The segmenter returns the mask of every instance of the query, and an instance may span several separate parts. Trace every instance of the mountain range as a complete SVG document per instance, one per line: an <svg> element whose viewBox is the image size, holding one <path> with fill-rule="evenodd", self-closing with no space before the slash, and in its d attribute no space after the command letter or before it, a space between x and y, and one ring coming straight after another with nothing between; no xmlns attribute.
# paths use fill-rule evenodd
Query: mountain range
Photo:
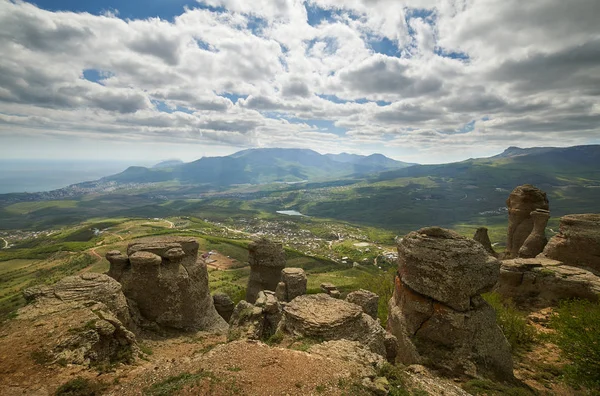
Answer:
<svg viewBox="0 0 600 396"><path fill-rule="evenodd" d="M367 156L345 153L324 155L309 149L293 149L270 148L266 149L250 149L237 152L228 156L214 157L205 157L189 163L171 160L162 162L151 168L133 166L118 174L106 177L102 180L124 183L141 183L177 180L184 184L210 184L222 186L241 184L258 184L274 182L294 182L338 179L352 177L408 167L416 164L397 161L380 154L374 154Z"/></svg>

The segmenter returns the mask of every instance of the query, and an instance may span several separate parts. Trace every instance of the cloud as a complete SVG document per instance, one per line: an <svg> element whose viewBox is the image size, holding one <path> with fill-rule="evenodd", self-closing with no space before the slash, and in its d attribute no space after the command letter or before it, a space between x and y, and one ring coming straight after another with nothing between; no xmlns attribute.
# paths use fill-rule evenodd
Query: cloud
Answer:
<svg viewBox="0 0 600 396"><path fill-rule="evenodd" d="M254 3L241 0L204 0L171 19L121 19L118 13L102 14L48 11L25 2L0 0L0 146L16 133L25 135L65 136L65 143L82 140L101 139L136 143L141 151L146 143L181 143L187 147L216 146L232 149L244 147L307 147L324 151L381 152L400 158L405 155L422 162L461 158L502 149L504 145L539 145L600 143L600 38L597 25L600 3L595 0L564 1L556 0L482 0L478 2L430 0L260 0ZM103 75L101 79L91 78L83 72L91 70Z"/></svg>

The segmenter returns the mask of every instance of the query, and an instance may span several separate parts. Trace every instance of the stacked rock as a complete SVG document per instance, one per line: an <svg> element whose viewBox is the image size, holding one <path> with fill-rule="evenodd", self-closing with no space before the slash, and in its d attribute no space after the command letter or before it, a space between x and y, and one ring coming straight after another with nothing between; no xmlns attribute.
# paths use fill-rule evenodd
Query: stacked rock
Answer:
<svg viewBox="0 0 600 396"><path fill-rule="evenodd" d="M226 328L227 324L216 311L208 287L208 273L205 265L197 260L198 244L195 238L163 237L146 239L129 244L126 256L117 251L109 251L106 256L111 265L108 274L121 284L126 297L134 302L145 324L185 330L213 330Z"/></svg>
<svg viewBox="0 0 600 396"><path fill-rule="evenodd" d="M346 301L353 303L360 306L363 310L363 311L374 319L377 319L378 308L379 302L379 296L372 292L365 290L362 289L349 293L346 298Z"/></svg>
<svg viewBox="0 0 600 396"><path fill-rule="evenodd" d="M471 239L463 237L454 232L436 227L429 227L409 234L398 242L398 269L393 296L389 302L388 330L398 339L398 359L405 364L427 364L447 374L472 377L483 376L504 380L513 379L510 346L497 324L494 310L481 298L480 294L491 289L499 278L500 262L488 254L481 244Z"/></svg>
<svg viewBox="0 0 600 396"><path fill-rule="evenodd" d="M265 238L249 243L249 262L251 269L246 295L246 301L250 303L254 303L260 291L265 290L275 291L281 278L281 272L285 265L285 254L282 244L271 241Z"/></svg>
<svg viewBox="0 0 600 396"><path fill-rule="evenodd" d="M307 286L307 279L304 270L300 268L284 268L281 272L281 282L278 283L276 290L276 295L279 300L283 302L288 302L301 295L306 294Z"/></svg>
<svg viewBox="0 0 600 396"><path fill-rule="evenodd" d="M320 285L320 289L325 293L329 295L334 298L339 298L341 297L341 293L339 291L336 286L331 283L325 282Z"/></svg>

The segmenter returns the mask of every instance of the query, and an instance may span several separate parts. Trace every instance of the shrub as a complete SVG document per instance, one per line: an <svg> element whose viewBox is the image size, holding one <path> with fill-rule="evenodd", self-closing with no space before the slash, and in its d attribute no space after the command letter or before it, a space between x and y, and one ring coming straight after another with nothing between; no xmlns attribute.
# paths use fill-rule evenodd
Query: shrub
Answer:
<svg viewBox="0 0 600 396"><path fill-rule="evenodd" d="M386 327L388 312L388 304L389 300L392 296L394 288L394 280L396 273L396 268L391 268L386 271L379 271L375 273L364 271L362 275L359 278L358 284L364 289L371 291L379 296L378 313L378 318L380 319L382 326Z"/></svg>
<svg viewBox="0 0 600 396"><path fill-rule="evenodd" d="M94 382L87 379L81 377L77 377L60 386L55 393L56 396L97 396L101 395L106 388L106 384L99 382Z"/></svg>
<svg viewBox="0 0 600 396"><path fill-rule="evenodd" d="M527 323L525 314L516 309L513 302L509 299L503 300L500 294L494 292L485 294L482 296L494 309L496 313L497 322L511 346L512 351L527 347L535 341L536 335L535 329Z"/></svg>
<svg viewBox="0 0 600 396"><path fill-rule="evenodd" d="M574 385L581 384L591 388L600 389L600 303L594 303L583 300L562 301L556 313L551 319L550 324L557 332L553 338L564 354L573 363L565 367L566 380Z"/></svg>

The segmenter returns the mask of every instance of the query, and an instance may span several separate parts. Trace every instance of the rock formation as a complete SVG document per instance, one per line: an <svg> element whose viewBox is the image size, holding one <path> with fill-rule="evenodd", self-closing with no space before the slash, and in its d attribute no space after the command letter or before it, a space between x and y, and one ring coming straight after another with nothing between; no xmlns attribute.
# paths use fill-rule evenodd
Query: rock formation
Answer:
<svg viewBox="0 0 600 396"><path fill-rule="evenodd" d="M531 185L525 184L514 189L509 196L506 202L508 209L509 223L507 237L507 245L505 254L503 258L510 259L518 256L519 250L532 231L534 227L533 219L531 213L538 209L549 210L549 205L546 193ZM530 250L529 254L534 253Z"/></svg>
<svg viewBox="0 0 600 396"><path fill-rule="evenodd" d="M476 231L474 236L473 239L483 245L483 246L487 252L491 255L495 257L498 257L498 255L494 250L488 235L488 229L485 227L479 227Z"/></svg>
<svg viewBox="0 0 600 396"><path fill-rule="evenodd" d="M346 298L346 301L360 306L363 310L363 311L374 319L377 319L378 308L379 300L379 296L372 292L366 290L360 289L360 290L349 293Z"/></svg>
<svg viewBox="0 0 600 396"><path fill-rule="evenodd" d="M550 216L549 211L541 209L537 209L530 213L533 223L533 228L530 234L523 243L518 252L518 256L522 258L531 258L536 256L542 252L548 241L545 235L545 229Z"/></svg>
<svg viewBox="0 0 600 396"><path fill-rule="evenodd" d="M228 336L228 340L236 340L240 338L259 340L264 340L275 334L282 317L282 308L280 303L272 291L260 291L254 305L244 300L240 301L236 306L230 320L230 326Z"/></svg>
<svg viewBox="0 0 600 396"><path fill-rule="evenodd" d="M600 278L585 269L570 266L558 261L539 256L535 258L506 260L502 262L499 281L494 289L505 297L512 299L518 306L541 308L557 305L560 300L572 298L586 299L592 301L600 301Z"/></svg>
<svg viewBox="0 0 600 396"><path fill-rule="evenodd" d="M512 361L509 344L496 323L495 312L481 297L481 293L491 290L499 276L500 262L488 254L481 244L471 239L462 237L455 232L431 226L409 234L398 242L398 269L393 296L389 303L388 330L397 337L399 346L398 359L405 364L427 364L447 374L471 377L484 376L502 380L512 379Z"/></svg>
<svg viewBox="0 0 600 396"><path fill-rule="evenodd" d="M284 268L281 272L281 282L284 288L282 292L283 294L283 299L280 298L281 301L290 301L298 296L306 294L307 286L307 280L306 275L303 269L299 268ZM283 287L278 285L279 288Z"/></svg>
<svg viewBox="0 0 600 396"><path fill-rule="evenodd" d="M133 326L125 298L121 290L121 285L113 279L103 274L86 273L81 275L64 278L54 285L29 288L23 293L30 304L20 310L15 325L19 322L28 322L27 330L16 334L9 333L10 337L15 336L32 347L39 345L36 353L47 358L47 363L56 362L63 364L105 364L133 361L139 352L135 336L125 325Z"/></svg>
<svg viewBox="0 0 600 396"><path fill-rule="evenodd" d="M108 252L106 256L111 265L108 273L122 285L124 294L137 308L145 324L154 324L162 327L187 330L214 330L226 328L226 323L216 311L208 287L208 273L205 265L197 260L198 244L194 238L179 237L145 239L129 244L126 257L117 251Z"/></svg>
<svg viewBox="0 0 600 396"><path fill-rule="evenodd" d="M544 250L543 255L549 258L561 261L569 265L588 268L600 275L600 214L574 214L561 217L560 224L559 233L550 239Z"/></svg>
<svg viewBox="0 0 600 396"><path fill-rule="evenodd" d="M263 290L268 290L275 291L280 280L282 270L285 266L285 253L281 243L276 243L263 238L249 244L248 248L249 252L249 262L251 270L247 288L246 301L253 303L255 302L259 292Z"/></svg>
<svg viewBox="0 0 600 396"><path fill-rule="evenodd" d="M217 293L213 295L213 301L215 308L221 317L227 322L229 322L235 306L234 302L231 299L227 294L221 293Z"/></svg>
<svg viewBox="0 0 600 396"><path fill-rule="evenodd" d="M320 290L321 288L322 292L327 294L334 298L339 298L341 297L341 293L339 291L336 286L331 283L329 283L325 282L320 285Z"/></svg>
<svg viewBox="0 0 600 396"><path fill-rule="evenodd" d="M335 340L344 339L352 341L358 341L365 345L373 352L385 357L387 356L385 340L387 334L380 324L364 312L360 306L341 300L333 298L326 294L300 295L284 307L284 316L280 329L295 336L308 337L326 340Z"/></svg>

